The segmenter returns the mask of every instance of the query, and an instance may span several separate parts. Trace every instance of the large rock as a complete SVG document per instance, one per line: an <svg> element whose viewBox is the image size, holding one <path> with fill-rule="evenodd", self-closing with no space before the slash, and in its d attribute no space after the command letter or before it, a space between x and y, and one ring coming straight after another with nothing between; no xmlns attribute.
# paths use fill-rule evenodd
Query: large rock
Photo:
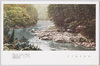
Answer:
<svg viewBox="0 0 100 66"><path fill-rule="evenodd" d="M79 42L79 38L81 37L75 36L74 36L70 38L71 42Z"/></svg>
<svg viewBox="0 0 100 66"><path fill-rule="evenodd" d="M71 42L71 37L65 36L63 36L63 39L67 42Z"/></svg>
<svg viewBox="0 0 100 66"><path fill-rule="evenodd" d="M39 37L45 37L45 34L44 33L40 33L36 35Z"/></svg>
<svg viewBox="0 0 100 66"><path fill-rule="evenodd" d="M49 36L51 34L48 32L44 34L46 35L44 36Z"/></svg>
<svg viewBox="0 0 100 66"><path fill-rule="evenodd" d="M73 36L71 33L65 32L62 34L65 36Z"/></svg>
<svg viewBox="0 0 100 66"><path fill-rule="evenodd" d="M34 33L35 29L33 29L31 30L29 31Z"/></svg>
<svg viewBox="0 0 100 66"><path fill-rule="evenodd" d="M50 40L49 37L42 37L41 40Z"/></svg>
<svg viewBox="0 0 100 66"><path fill-rule="evenodd" d="M63 38L62 36L56 36L52 38L54 39L53 40L56 42L66 42Z"/></svg>
<svg viewBox="0 0 100 66"><path fill-rule="evenodd" d="M62 39L56 39L53 41L58 42L66 42Z"/></svg>

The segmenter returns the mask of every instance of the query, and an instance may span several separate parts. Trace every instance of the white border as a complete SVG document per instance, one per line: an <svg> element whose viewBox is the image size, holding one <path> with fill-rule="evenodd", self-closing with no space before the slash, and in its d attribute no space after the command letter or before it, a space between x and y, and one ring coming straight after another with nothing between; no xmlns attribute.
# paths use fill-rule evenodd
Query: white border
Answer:
<svg viewBox="0 0 100 66"><path fill-rule="evenodd" d="M99 2L97 1L2 1L1 6L1 17L2 27L1 25L2 31L1 35L2 39L1 52L2 53L1 56L1 64L4 65L98 65L99 63ZM96 51L3 51L3 4L96 4ZM22 58L18 60L12 59L12 54L30 54L30 58L27 59L23 58ZM74 55L72 56L78 56L80 55L83 57L79 58L73 57L75 58L70 57L70 56ZM84 58L83 56L87 56L90 55L90 58Z"/></svg>

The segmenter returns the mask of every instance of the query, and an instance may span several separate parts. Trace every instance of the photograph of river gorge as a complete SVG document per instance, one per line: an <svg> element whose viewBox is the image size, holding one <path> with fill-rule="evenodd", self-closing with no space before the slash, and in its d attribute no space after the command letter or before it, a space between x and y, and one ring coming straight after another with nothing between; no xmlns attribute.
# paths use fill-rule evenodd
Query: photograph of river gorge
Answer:
<svg viewBox="0 0 100 66"><path fill-rule="evenodd" d="M3 4L3 51L95 51L96 49L96 11L96 5L94 4Z"/></svg>

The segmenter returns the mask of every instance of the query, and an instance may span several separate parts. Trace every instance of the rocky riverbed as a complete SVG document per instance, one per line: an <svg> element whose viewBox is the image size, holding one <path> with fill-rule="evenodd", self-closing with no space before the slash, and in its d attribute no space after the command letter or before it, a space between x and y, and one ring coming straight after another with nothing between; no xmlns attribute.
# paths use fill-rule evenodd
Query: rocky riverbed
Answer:
<svg viewBox="0 0 100 66"><path fill-rule="evenodd" d="M59 42L63 43L61 42L66 43L72 43L83 46L89 48L95 48L96 46L95 42L89 42L89 40L80 34L71 33L67 32L62 32L57 29L42 29L44 30L39 30L33 31L33 34L37 36L38 36L39 39L44 40L52 40L56 42ZM32 28L32 30L33 30L33 29Z"/></svg>
<svg viewBox="0 0 100 66"><path fill-rule="evenodd" d="M14 38L18 38L20 43L19 48L15 47L17 48L13 48L13 45L16 43L4 43L4 47L3 50L6 51L18 51L16 50L25 51L23 50L28 51L61 51L65 50L63 51L67 50L65 51L80 50L78 51L83 50L89 50L87 51L95 50L96 45L95 42L89 40L80 34L73 33L67 32L63 32L61 31L57 28L55 26L52 22L48 21L38 21L36 26L35 26L28 28L15 29L15 31ZM30 43L25 43L28 41ZM11 30L10 32L12 32ZM23 38L24 36L24 40Z"/></svg>

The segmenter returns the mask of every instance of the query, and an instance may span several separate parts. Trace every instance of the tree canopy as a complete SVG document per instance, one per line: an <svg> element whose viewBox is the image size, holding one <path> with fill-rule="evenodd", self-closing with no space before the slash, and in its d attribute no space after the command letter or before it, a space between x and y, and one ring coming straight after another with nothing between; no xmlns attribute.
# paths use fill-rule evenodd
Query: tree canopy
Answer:
<svg viewBox="0 0 100 66"><path fill-rule="evenodd" d="M26 27L33 26L37 23L38 17L37 11L35 7L33 5L27 4L4 4L3 7L3 18L4 32L4 39L9 41L13 42L14 30L13 31L12 35L13 36L9 35L8 34L9 31L12 27L13 29L17 27L17 28L20 27L18 28L22 27L25 28Z"/></svg>
<svg viewBox="0 0 100 66"><path fill-rule="evenodd" d="M84 29L81 30L81 33L89 38L93 38L91 39L95 38L95 16L96 12L95 14L95 8L96 8L94 4L50 4L48 7L48 15L50 18L54 23L57 27L60 27L66 30L66 29L70 29L74 31L75 31L76 27L80 26L78 25L84 26Z"/></svg>
<svg viewBox="0 0 100 66"><path fill-rule="evenodd" d="M10 27L15 27L17 24L17 26L21 26L26 27L24 26L30 25L28 26L36 24L37 20L38 20L37 16L37 12L33 5L30 5L26 4L28 5L24 4L18 4L20 5L16 4L8 4L4 5L4 23L7 22L10 24Z"/></svg>

